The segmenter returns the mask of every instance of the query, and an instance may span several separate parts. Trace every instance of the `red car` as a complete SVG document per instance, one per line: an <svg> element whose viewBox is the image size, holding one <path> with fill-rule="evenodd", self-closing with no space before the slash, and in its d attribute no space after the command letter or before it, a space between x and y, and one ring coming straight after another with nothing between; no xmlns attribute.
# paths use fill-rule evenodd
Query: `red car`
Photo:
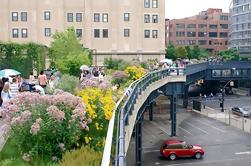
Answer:
<svg viewBox="0 0 251 166"><path fill-rule="evenodd" d="M197 145L190 145L185 142L186 141L176 140L166 140L162 145L160 148L160 152L163 157L168 157L172 160L174 160L178 157L194 157L197 159L201 159L205 152L204 150L201 146Z"/></svg>

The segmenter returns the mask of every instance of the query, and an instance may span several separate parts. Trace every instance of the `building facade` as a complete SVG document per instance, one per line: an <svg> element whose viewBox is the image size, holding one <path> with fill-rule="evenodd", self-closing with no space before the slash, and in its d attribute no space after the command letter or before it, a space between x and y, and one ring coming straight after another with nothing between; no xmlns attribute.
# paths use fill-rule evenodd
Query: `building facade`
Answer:
<svg viewBox="0 0 251 166"><path fill-rule="evenodd" d="M239 52L241 57L244 58L251 58L251 0L233 0L231 5L230 12L230 16L231 20L230 25L230 47L232 48L236 48Z"/></svg>
<svg viewBox="0 0 251 166"><path fill-rule="evenodd" d="M211 8L199 13L199 15L194 16L181 19L166 20L166 30L168 31L166 34L166 44L172 43L178 46L187 46L197 45L207 50L212 53L216 53L220 51L224 50L228 48L229 19L228 13L222 12L222 9L211 9Z"/></svg>
<svg viewBox="0 0 251 166"><path fill-rule="evenodd" d="M165 0L78 0L0 0L0 12L1 16L0 25L0 41L7 42L9 41L21 43L28 42L34 42L43 44L49 46L52 39L52 35L57 31L63 31L69 27L74 27L77 35L85 47L89 48L94 50L95 59L100 65L104 59L109 57L123 59L130 61L134 59L138 59L142 61L149 59L159 59L164 58L165 50Z"/></svg>

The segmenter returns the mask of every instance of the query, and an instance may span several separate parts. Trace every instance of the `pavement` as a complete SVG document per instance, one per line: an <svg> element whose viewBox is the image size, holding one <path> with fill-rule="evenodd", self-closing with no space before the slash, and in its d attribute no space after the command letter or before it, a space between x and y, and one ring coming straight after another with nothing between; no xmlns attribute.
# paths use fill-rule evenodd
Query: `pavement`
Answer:
<svg viewBox="0 0 251 166"><path fill-rule="evenodd" d="M171 161L168 159L164 159L160 157L159 148L163 141L170 138L171 129L170 128L169 113L164 111L154 114L154 118L152 122L148 120L147 115L146 115L142 125L143 143L142 141L143 149L142 156L143 166L152 166L156 165L169 166L237 166L251 166L251 134L243 131L235 127L230 126L224 122L222 122L195 112L186 110L179 108L177 116L177 138L184 140L192 144L199 144L203 146L206 152L204 157L200 160L198 160L191 158L184 159L184 158ZM127 153L127 165L131 166L135 165L135 143L134 138L132 138L129 149ZM247 103L251 104L250 99L243 99L236 99L240 105ZM236 100L228 103L236 105ZM214 100L209 103L213 104Z"/></svg>

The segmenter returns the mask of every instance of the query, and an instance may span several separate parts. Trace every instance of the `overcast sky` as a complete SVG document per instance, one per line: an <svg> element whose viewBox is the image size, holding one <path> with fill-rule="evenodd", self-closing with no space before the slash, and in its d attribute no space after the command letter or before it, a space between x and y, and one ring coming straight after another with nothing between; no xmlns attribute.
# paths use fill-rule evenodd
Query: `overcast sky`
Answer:
<svg viewBox="0 0 251 166"><path fill-rule="evenodd" d="M173 19L175 19L187 17L191 16L196 15L201 11L203 11L207 9L208 8L222 8L224 12L228 12L231 1L232 0L165 0L165 5L166 15L165 13L166 18Z"/></svg>

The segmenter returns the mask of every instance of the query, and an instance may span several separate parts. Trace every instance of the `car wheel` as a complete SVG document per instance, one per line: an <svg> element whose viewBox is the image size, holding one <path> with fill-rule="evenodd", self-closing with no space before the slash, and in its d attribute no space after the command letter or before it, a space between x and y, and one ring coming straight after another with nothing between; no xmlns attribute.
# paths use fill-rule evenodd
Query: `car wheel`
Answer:
<svg viewBox="0 0 251 166"><path fill-rule="evenodd" d="M201 159L202 158L202 154L199 152L198 151L195 155L196 160L197 159Z"/></svg>
<svg viewBox="0 0 251 166"><path fill-rule="evenodd" d="M175 160L177 156L175 155L177 154L172 153L174 154L170 154L169 156L170 160Z"/></svg>

